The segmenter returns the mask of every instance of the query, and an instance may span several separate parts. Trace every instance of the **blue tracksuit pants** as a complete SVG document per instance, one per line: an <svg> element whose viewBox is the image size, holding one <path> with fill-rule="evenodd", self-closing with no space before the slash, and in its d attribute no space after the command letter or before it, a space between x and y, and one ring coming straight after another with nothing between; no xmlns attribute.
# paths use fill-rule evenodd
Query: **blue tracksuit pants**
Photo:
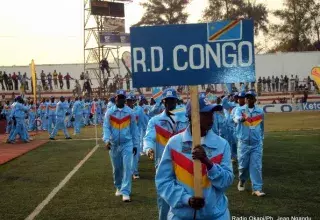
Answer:
<svg viewBox="0 0 320 220"><path fill-rule="evenodd" d="M238 144L238 159L239 179L242 181L247 181L250 175L250 177L254 191L261 191L262 189L263 184L262 177L262 160L263 150L262 143L260 143L253 145L249 145L239 141Z"/></svg>
<svg viewBox="0 0 320 220"><path fill-rule="evenodd" d="M128 197L131 193L132 181L132 168L133 148L132 143L125 143L127 144L116 145L112 145L110 150L109 153L113 169L113 174L114 184L117 189L121 191L122 195L127 195Z"/></svg>
<svg viewBox="0 0 320 220"><path fill-rule="evenodd" d="M63 130L63 132L65 136L66 137L70 137L70 136L66 127L66 122L65 124L64 118L58 118L56 121L55 126L50 136L50 138L54 138L59 130Z"/></svg>

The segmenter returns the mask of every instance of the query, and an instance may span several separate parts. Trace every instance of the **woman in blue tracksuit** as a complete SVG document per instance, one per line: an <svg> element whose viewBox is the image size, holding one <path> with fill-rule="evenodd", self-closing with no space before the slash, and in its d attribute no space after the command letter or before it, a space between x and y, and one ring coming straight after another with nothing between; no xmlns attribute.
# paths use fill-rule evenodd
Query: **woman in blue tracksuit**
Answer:
<svg viewBox="0 0 320 220"><path fill-rule="evenodd" d="M262 158L263 150L264 128L264 113L262 109L255 105L256 95L253 91L246 92L247 105L237 108L235 113L234 120L237 125L238 153L238 162L239 176L238 191L245 191L245 184L250 175L250 177L252 184L253 195L260 197L265 196L265 194L262 190L263 183L262 178Z"/></svg>

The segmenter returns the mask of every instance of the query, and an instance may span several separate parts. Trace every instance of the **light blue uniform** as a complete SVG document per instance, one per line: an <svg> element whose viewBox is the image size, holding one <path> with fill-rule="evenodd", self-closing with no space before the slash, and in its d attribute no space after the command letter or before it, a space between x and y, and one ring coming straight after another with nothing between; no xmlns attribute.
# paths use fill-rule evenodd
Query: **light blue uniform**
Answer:
<svg viewBox="0 0 320 220"><path fill-rule="evenodd" d="M111 149L109 153L113 168L113 177L115 186L123 195L128 196L131 194L132 180L132 172L133 146L138 146L138 132L135 114L128 106L124 106L121 110L115 105L106 112L104 119L103 130L103 141L111 144Z"/></svg>
<svg viewBox="0 0 320 220"><path fill-rule="evenodd" d="M139 162L140 154L142 150L142 146L143 136L148 122L143 110L143 108L139 106L135 106L133 110L135 114L137 124L138 134L138 145L133 147L137 147L137 152L135 156L133 157L132 164L133 174L135 175L139 175L138 166Z"/></svg>
<svg viewBox="0 0 320 220"><path fill-rule="evenodd" d="M65 119L67 111L68 111L69 105L66 101L64 102L59 101L56 105L56 123L52 133L50 136L50 138L54 138L59 130L63 130L64 134L66 138L70 137L70 136L66 127L66 124Z"/></svg>
<svg viewBox="0 0 320 220"><path fill-rule="evenodd" d="M41 124L41 128L44 132L45 131L48 129L48 121L46 117L46 115L47 103L40 103L38 110L38 114L40 117L42 125Z"/></svg>
<svg viewBox="0 0 320 220"><path fill-rule="evenodd" d="M182 132L186 129L189 124L188 120L184 114L179 114L174 118L175 124L173 124L171 120L167 115L164 110L162 113L154 117L149 120L145 136L143 140L143 150L146 154L151 148L155 154L155 166L157 171L157 169L168 141L174 135ZM157 202L159 213L159 220L166 220L170 208L168 204L160 197L158 192Z"/></svg>
<svg viewBox="0 0 320 220"><path fill-rule="evenodd" d="M91 107L91 103L87 101L87 102L84 103L84 109L83 113L84 119L84 124L86 125L90 125L90 117L89 119Z"/></svg>
<svg viewBox="0 0 320 220"><path fill-rule="evenodd" d="M28 130L30 131L34 131L37 130L36 117L37 109L35 104L31 105L28 106L29 110L28 114L29 126Z"/></svg>
<svg viewBox="0 0 320 220"><path fill-rule="evenodd" d="M23 105L23 104L17 102L13 104L13 107L10 118L13 119L14 117L16 122L15 125L12 127L14 128L12 133L10 133L9 137L9 141L15 141L16 135L19 135L22 140L24 141L28 141L28 137L27 130L25 123L26 112L28 112L28 107Z"/></svg>
<svg viewBox="0 0 320 220"><path fill-rule="evenodd" d="M48 119L48 132L51 136L52 130L52 128L55 127L56 121L56 113L57 103L53 103L51 102L47 104L46 111L46 115Z"/></svg>
<svg viewBox="0 0 320 220"><path fill-rule="evenodd" d="M170 211L167 219L182 220L193 220L194 210L188 204L189 199L194 195L193 184L193 163L191 151L192 149L192 137L190 133L190 128L185 131L171 138L168 143L164 152L156 174L156 184L157 190L160 195L170 206ZM203 196L205 200L205 206L196 212L196 219L230 220L230 216L228 208L228 201L224 191L232 184L234 178L232 166L231 162L230 147L227 141L220 137L211 130L201 139L201 143L205 150L208 158L214 163L212 168L209 170L204 166L202 166L202 172L203 176L202 180L203 192Z"/></svg>
<svg viewBox="0 0 320 220"><path fill-rule="evenodd" d="M83 110L81 101L78 100L74 102L72 110L72 114L75 120L74 121L74 134L80 134L81 123L83 116Z"/></svg>
<svg viewBox="0 0 320 220"><path fill-rule="evenodd" d="M5 115L6 119L6 131L7 135L11 130L12 126L13 125L9 123L10 121L10 117L12 109L10 105L4 105L4 107L2 111L1 112L2 115Z"/></svg>
<svg viewBox="0 0 320 220"><path fill-rule="evenodd" d="M247 105L245 105L236 109L234 120L237 125L238 152L238 157L239 179L244 182L250 177L253 187L253 191L261 191L263 186L262 175L262 158L263 150L264 128L264 113L262 109L256 106L254 107L251 113ZM243 118L248 118L244 123L239 121Z"/></svg>

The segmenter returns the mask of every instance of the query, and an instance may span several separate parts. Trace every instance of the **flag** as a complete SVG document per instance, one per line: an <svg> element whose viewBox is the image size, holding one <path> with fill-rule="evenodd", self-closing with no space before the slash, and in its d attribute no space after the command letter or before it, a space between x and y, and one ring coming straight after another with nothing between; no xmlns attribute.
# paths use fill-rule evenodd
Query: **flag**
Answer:
<svg viewBox="0 0 320 220"><path fill-rule="evenodd" d="M152 97L155 101L156 103L160 103L162 98L162 92L163 94L161 87L153 87L152 90Z"/></svg>
<svg viewBox="0 0 320 220"><path fill-rule="evenodd" d="M312 70L311 75L313 78L313 79L316 83L319 89L320 87L320 67L314 67Z"/></svg>
<svg viewBox="0 0 320 220"><path fill-rule="evenodd" d="M209 23L207 24L207 28L208 42L233 41L231 40L241 40L242 38L242 22L239 18L238 20L228 21L224 21Z"/></svg>
<svg viewBox="0 0 320 220"><path fill-rule="evenodd" d="M97 103L95 102L94 101L91 107L91 113L93 116L96 112L97 106L96 108Z"/></svg>
<svg viewBox="0 0 320 220"><path fill-rule="evenodd" d="M33 86L32 84L33 88L33 95L34 103L37 103L37 96L36 98L37 88L36 90L37 86L36 73L34 60L32 60L30 65L31 71L32 82Z"/></svg>

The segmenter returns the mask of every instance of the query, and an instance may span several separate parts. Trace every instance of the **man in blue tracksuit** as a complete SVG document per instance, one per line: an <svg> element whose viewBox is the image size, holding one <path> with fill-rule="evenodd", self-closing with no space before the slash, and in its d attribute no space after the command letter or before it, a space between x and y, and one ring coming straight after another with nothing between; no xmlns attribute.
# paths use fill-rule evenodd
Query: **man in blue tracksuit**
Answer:
<svg viewBox="0 0 320 220"><path fill-rule="evenodd" d="M36 119L37 110L36 106L33 102L33 100L30 101L29 110L28 114L29 126L28 131L33 131L37 130L37 126Z"/></svg>
<svg viewBox="0 0 320 220"><path fill-rule="evenodd" d="M236 128L238 132L237 134L238 144L238 162L239 176L238 191L245 191L245 183L248 179L249 175L252 183L253 194L260 197L266 195L262 190L263 183L262 178L262 158L263 150L264 128L264 113L262 109L255 105L256 95L252 90L246 93L247 104L237 109L235 113L234 120L238 127Z"/></svg>
<svg viewBox="0 0 320 220"><path fill-rule="evenodd" d="M138 138L139 138L137 147L137 151L136 155L134 155L132 162L133 178L135 179L139 179L140 177L138 167L139 169L139 164L140 152L142 151L141 146L141 137L144 127L146 127L147 123L143 110L140 106L135 106L136 98L134 95L129 94L126 99L127 103L127 106L131 108L134 111L136 119L138 132Z"/></svg>
<svg viewBox="0 0 320 220"><path fill-rule="evenodd" d="M90 116L91 104L89 99L87 99L84 104L84 110L83 114L84 118L84 124L85 126L90 125Z"/></svg>
<svg viewBox="0 0 320 220"><path fill-rule="evenodd" d="M41 128L44 132L45 131L48 129L48 121L46 117L46 113L47 105L45 98L43 98L38 108L38 115L40 116L41 122Z"/></svg>
<svg viewBox="0 0 320 220"><path fill-rule="evenodd" d="M12 124L10 122L10 117L12 109L10 105L10 102L8 101L6 101L6 105L5 103L3 110L2 109L1 114L5 116L6 120L6 134L9 134L10 130L11 132Z"/></svg>
<svg viewBox="0 0 320 220"><path fill-rule="evenodd" d="M68 113L67 113L69 106L67 102L65 102L65 98L62 96L61 95L60 100L56 105L56 123L54 128L51 134L49 139L52 140L56 140L54 139L58 131L59 130L63 130L64 134L66 139L72 139L69 134L67 130L66 125L65 118Z"/></svg>
<svg viewBox="0 0 320 220"><path fill-rule="evenodd" d="M73 105L72 112L72 122L74 119L74 135L79 135L80 133L81 123L83 116L83 111L82 104L78 97L76 97Z"/></svg>
<svg viewBox="0 0 320 220"><path fill-rule="evenodd" d="M236 107L233 108L231 112L231 118L234 119L235 113L238 108L240 108L245 105L245 97L246 93L244 92L240 92L235 95L235 97ZM236 161L237 157L237 147L238 143L237 136L238 131L236 130L240 128L237 124L233 123L234 127L233 140L233 142L231 146L232 152L232 160L235 161Z"/></svg>
<svg viewBox="0 0 320 220"><path fill-rule="evenodd" d="M113 170L113 174L114 184L116 188L116 196L122 196L122 200L125 202L129 202L131 201L130 197L132 184L132 161L133 157L132 155L137 153L137 147L139 143L137 126L136 119L135 115L132 109L125 105L126 99L126 94L124 90L119 90L116 92L115 105L108 109L106 113L104 118L103 131L103 140L105 143L107 149L110 149L109 153L112 164Z"/></svg>
<svg viewBox="0 0 320 220"><path fill-rule="evenodd" d="M174 114L170 112L175 110L178 100L176 90L169 88L163 92L162 99L164 103L165 109L162 113L158 115L153 117L149 120L145 136L143 140L143 150L150 158L155 160L155 166L157 171L164 150L167 143L172 136L179 133L184 131L189 124L188 120L185 115L185 113L181 114ZM167 202L160 197L160 193L158 191L157 202L159 214L159 220L167 220L168 216L169 209L170 207Z"/></svg>
<svg viewBox="0 0 320 220"><path fill-rule="evenodd" d="M47 104L46 111L46 117L48 120L48 130L49 136L52 132L52 128L55 127L56 121L56 109L57 103L55 103L55 99L52 95L51 97L51 99L50 103Z"/></svg>
<svg viewBox="0 0 320 220"><path fill-rule="evenodd" d="M156 174L156 185L159 195L170 205L170 209L167 220L207 219L214 220L227 220L231 219L228 207L228 201L225 192L232 183L234 178L231 161L230 147L227 141L215 134L212 130L214 112L222 108L222 106L210 104L203 98L199 98L200 122L201 144L192 149L192 128L188 127L184 132L174 136L170 139L166 146ZM194 197L194 186L193 163L194 159L200 160L202 164L202 178L201 182L203 195L204 198ZM191 121L191 106L189 102L186 107L189 120Z"/></svg>
<svg viewBox="0 0 320 220"><path fill-rule="evenodd" d="M25 118L28 111L29 110L27 106L24 105L24 101L21 96L19 96L16 98L16 102L14 103L10 117L13 124L13 132L11 133L10 134L7 142L10 143L15 143L16 135L20 134L19 135L23 142L29 142L29 136L28 136L26 127L25 122Z"/></svg>

